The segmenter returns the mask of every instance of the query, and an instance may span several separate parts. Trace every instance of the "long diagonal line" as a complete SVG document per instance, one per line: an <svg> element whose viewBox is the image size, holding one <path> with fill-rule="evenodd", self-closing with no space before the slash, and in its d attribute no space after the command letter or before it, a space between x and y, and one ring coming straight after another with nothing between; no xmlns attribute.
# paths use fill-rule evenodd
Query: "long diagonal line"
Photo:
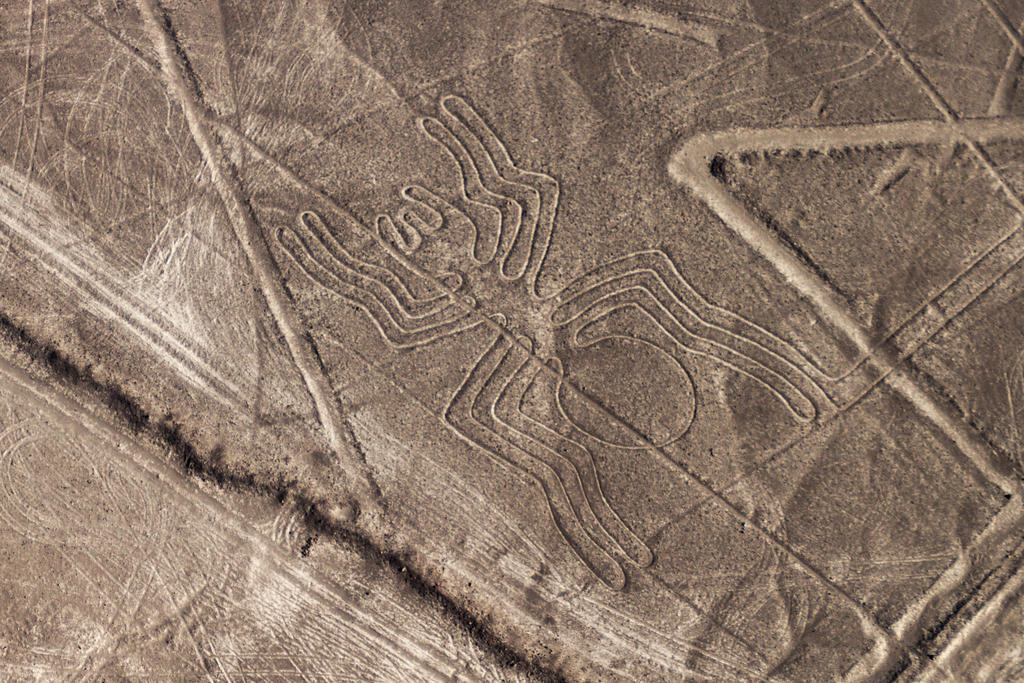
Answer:
<svg viewBox="0 0 1024 683"><path fill-rule="evenodd" d="M203 112L190 98L169 37L158 22L154 0L138 0L161 56L160 68L183 97L183 103L191 130L200 132L204 155L219 161L220 157L214 147L207 127L214 127L221 133L239 142L258 158L270 164L288 180L311 194L334 211L362 225L348 210L262 149L252 140L229 124L216 120ZM703 491L722 506L729 515L744 523L765 541L790 558L804 573L833 593L857 616L864 630L887 642L895 642L891 633L880 625L854 597L829 579L786 543L745 515L741 510L701 477L673 459L652 444L650 450L659 461L680 477ZM447 292L455 304L466 309L467 313L479 317L482 323L532 355L532 350L528 349L504 327L466 303L439 279L408 260L402 259L407 269ZM241 214L237 223L233 221L236 231L251 232L258 240L249 242L250 246L260 245L269 260L269 253L250 216L242 210L239 188L221 182L231 203ZM595 402L596 409L618 423L623 421ZM541 362L542 371L557 374L555 370ZM341 454L351 450L346 442L341 442ZM211 172L220 175L221 171L218 165L211 164ZM376 233L367 229L368 235L376 241L381 239ZM316 368L322 382L326 384L322 368ZM269 289L283 288L277 279ZM634 435L647 444L649 439L640 434ZM319 384L314 376L306 386ZM326 413L338 410L333 403ZM289 330L297 335L297 324Z"/></svg>
<svg viewBox="0 0 1024 683"><path fill-rule="evenodd" d="M670 172L679 181L685 183L754 249L775 266L790 283L812 301L826 318L865 352L871 350L871 339L827 285L751 216L701 165L707 160L684 147L674 155L670 163ZM1019 500L1020 484L1013 475L999 471L986 444L947 407L940 404L907 373L895 367L899 360L882 350L872 362L888 373L887 382L904 396L943 431L977 467L1012 495L1011 503L982 533L988 539L998 536L1019 521L1020 511L1010 509ZM967 554L947 569L923 597L908 609L895 625L895 635L885 628L885 641L879 641L873 656L861 660L847 675L871 675L892 664L898 652L908 650L908 642L919 629L928 608L941 596L962 583L972 562L971 554ZM951 132L967 146L1000 187L1014 208L1021 212L1024 206L977 142L966 135L958 124L959 117L862 0L852 0L854 6L919 85L950 126Z"/></svg>
<svg viewBox="0 0 1024 683"><path fill-rule="evenodd" d="M648 446L648 452L654 454L656 459L689 483L697 487L724 507L728 513L739 521L743 522L769 544L785 554L808 575L834 593L857 615L865 629L879 637L891 638L886 632L855 598L825 576L794 549L750 518L701 477L670 457L661 449L654 446L646 437L625 425L619 417L581 392L582 399L591 403L594 409L630 430L634 436ZM334 212L355 219L351 212L266 152L246 136L224 123L218 123L219 130L242 144L258 158L273 166L287 179L303 190L311 194ZM456 305L463 307L468 313L478 317L483 324L521 348L530 355L536 355L503 326L462 301L458 295L433 275L410 261L404 260L403 265L412 272L447 291ZM557 372L544 363L538 363L542 371L557 376ZM367 229L367 233L372 239L379 240L379 236Z"/></svg>
<svg viewBox="0 0 1024 683"><path fill-rule="evenodd" d="M382 643L397 656L414 661L417 667L430 672L440 680L451 680L452 671L441 671L436 667L447 658L438 646L421 638L416 643L409 643L409 630L404 637L382 629L372 616L356 604L341 586L317 572L296 569L290 557L275 543L256 531L247 520L211 494L191 484L189 479L150 452L138 447L102 417L66 396L57 393L0 356L0 385L24 405L36 408L45 414L48 423L70 438L98 444L108 450L111 460L134 479L159 486L175 502L219 520L218 531L239 543L248 546L265 561L269 570L289 586L314 602L325 617L347 625L355 635L369 643Z"/></svg>
<svg viewBox="0 0 1024 683"><path fill-rule="evenodd" d="M966 145L979 162L1000 188L1012 206L1020 213L1024 214L1024 202L1005 180L983 148L958 125L960 118L941 94L912 59L907 51L885 27L875 13L861 0L851 0L851 4L856 8L864 20L869 25L898 60L904 69L913 78L944 119L952 126L952 130L962 143ZM990 5L992 0L980 0ZM1016 32L1010 27L1011 33L1016 37Z"/></svg>
<svg viewBox="0 0 1024 683"><path fill-rule="evenodd" d="M29 154L28 166L26 176L30 179L33 172L40 130L42 126L42 113L46 87L47 46L49 17L49 0L44 0L44 9L42 27L41 50L39 79L39 92L36 107L34 129Z"/></svg>
<svg viewBox="0 0 1024 683"><path fill-rule="evenodd" d="M1013 600L1019 600L1024 587L1024 564L1021 557L1022 545L1014 550L1016 569L998 590L956 634L942 652L931 661L919 679L923 683L931 683L939 676L948 679L956 679L950 671L962 663L963 655L968 654L992 632L991 628L1004 611L1011 605Z"/></svg>
<svg viewBox="0 0 1024 683"><path fill-rule="evenodd" d="M1019 53L1024 54L1024 41L1019 31L1015 29L1003 10L992 0L978 0L985 6ZM1013 56L1012 52L1008 62L1012 60Z"/></svg>
<svg viewBox="0 0 1024 683"><path fill-rule="evenodd" d="M581 14L597 19L614 21L691 40L714 49L718 48L720 32L704 24L667 13L630 7L629 3L604 0L537 0L538 3L565 12Z"/></svg>
<svg viewBox="0 0 1024 683"><path fill-rule="evenodd" d="M151 39L157 51L167 90L179 101L193 139L206 163L211 180L226 210L237 240L242 248L277 325L285 339L293 360L305 383L330 446L340 460L339 464L351 494L365 511L379 515L380 507L368 467L345 436L340 409L329 380L310 339L303 332L293 305L284 287L283 281L264 238L243 199L238 182L231 174L223 151L214 141L204 112L187 85L181 60L166 27L162 24L155 0L138 0L138 5Z"/></svg>
<svg viewBox="0 0 1024 683"><path fill-rule="evenodd" d="M223 0L214 0L218 35L218 39L222 46L224 65L229 88L234 118L237 125L241 125L241 110L236 79L231 60L231 53L227 33Z"/></svg>
<svg viewBox="0 0 1024 683"><path fill-rule="evenodd" d="M29 87L32 57L32 40L34 9L34 0L29 0L27 11L28 26L27 27L24 77L21 98L19 124L14 145L13 160L12 165L16 166L27 115L27 95Z"/></svg>
<svg viewBox="0 0 1024 683"><path fill-rule="evenodd" d="M1018 81L1018 76L1024 55L1021 49L1020 31L1024 31L1024 20L1019 25L1016 34L1010 33L1011 46L998 82L991 99L987 112L988 116L1002 116L1009 112L1012 95ZM993 4L989 4L989 9L994 12L997 20L1005 31L1007 27L1013 28Z"/></svg>

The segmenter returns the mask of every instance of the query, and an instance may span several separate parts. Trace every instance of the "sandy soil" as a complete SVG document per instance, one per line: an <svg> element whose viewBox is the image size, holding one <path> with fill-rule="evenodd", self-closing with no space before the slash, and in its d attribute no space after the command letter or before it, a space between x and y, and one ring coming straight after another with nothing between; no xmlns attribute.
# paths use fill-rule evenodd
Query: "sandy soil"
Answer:
<svg viewBox="0 0 1024 683"><path fill-rule="evenodd" d="M1024 185L1023 4L1014 0L885 1L523 0L514 2L162 0L93 3L34 0L0 5L0 672L15 680L285 679L290 680L1015 680L1024 666L1022 604L1024 343Z"/></svg>

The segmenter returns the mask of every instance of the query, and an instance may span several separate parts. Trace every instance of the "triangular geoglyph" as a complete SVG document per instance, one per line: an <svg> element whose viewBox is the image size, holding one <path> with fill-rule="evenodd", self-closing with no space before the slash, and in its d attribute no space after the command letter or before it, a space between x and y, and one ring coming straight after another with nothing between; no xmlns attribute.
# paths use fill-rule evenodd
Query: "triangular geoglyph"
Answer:
<svg viewBox="0 0 1024 683"><path fill-rule="evenodd" d="M720 178L724 160L776 155L809 158L819 155L840 155L867 151L892 150L897 158L890 168L876 175L873 183L864 187L864 194L884 192L904 169L914 150L930 147L954 149L962 136L982 144L1020 140L1024 135L1024 119L1017 117L997 117L949 122L934 119L834 126L803 126L732 130L696 135L681 146L671 158L670 173L709 205L729 227L769 260L781 257L788 261L798 257L789 243L751 210ZM911 354L1024 257L1024 237L1015 219L1006 225L992 227L993 236L977 246L966 265L942 280L923 301L917 302L886 328L875 333L863 324L859 355L841 369L819 367L810 361L807 369L840 406L856 399L877 382L879 375L868 368L868 358L884 349L903 359ZM808 280L806 274L795 269L781 273L802 292L806 285L835 299L838 295L822 282ZM789 199L795 207L804 204L804 197L794 195ZM857 249L857 244L845 243L836 248ZM813 225L809 229L827 230L829 225ZM994 198L1000 188L991 189Z"/></svg>
<svg viewBox="0 0 1024 683"><path fill-rule="evenodd" d="M1012 116L961 120L950 114L943 120L916 120L837 126L809 126L735 130L698 134L674 151L669 164L670 175L711 208L728 228L775 267L789 284L814 304L822 318L857 349L859 356L840 372L829 373L812 364L804 369L840 408L856 401L882 380L901 393L924 416L940 428L981 472L1002 488L1013 501L1019 500L1020 483L993 459L990 447L943 404L937 401L902 368L902 362L1024 257L1024 237L1019 218L1005 227L997 238L980 248L977 255L941 289L888 334L874 334L855 317L846 302L823 277L719 179L723 159L748 154L814 155L886 148L910 149L928 145L964 145L984 160L983 145L1024 138L1024 119ZM1008 504L974 541L971 553L952 565L889 629L894 639L891 643L888 636L877 641L875 649L847 674L855 679L880 671L911 641L925 616L937 602L963 582L972 563L970 558L1004 536L1020 519L1019 505ZM1021 202L996 171L991 174L996 193L1002 191L1013 205ZM882 178L880 183L865 191L880 191L891 179ZM794 203L804 199L794 195Z"/></svg>

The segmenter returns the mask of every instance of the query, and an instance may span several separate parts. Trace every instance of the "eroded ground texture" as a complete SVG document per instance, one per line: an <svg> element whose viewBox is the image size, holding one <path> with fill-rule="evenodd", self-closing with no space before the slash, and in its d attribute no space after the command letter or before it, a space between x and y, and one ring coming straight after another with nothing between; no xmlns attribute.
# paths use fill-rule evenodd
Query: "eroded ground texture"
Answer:
<svg viewBox="0 0 1024 683"><path fill-rule="evenodd" d="M1021 680L1024 676L1024 89L1024 2L1013 0L9 0L0 3L0 678L7 680L729 680Z"/></svg>

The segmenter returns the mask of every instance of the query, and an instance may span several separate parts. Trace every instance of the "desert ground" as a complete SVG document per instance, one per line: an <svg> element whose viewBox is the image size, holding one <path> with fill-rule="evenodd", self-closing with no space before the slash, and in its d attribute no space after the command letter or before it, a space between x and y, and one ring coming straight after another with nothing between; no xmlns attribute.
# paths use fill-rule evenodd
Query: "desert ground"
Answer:
<svg viewBox="0 0 1024 683"><path fill-rule="evenodd" d="M408 681L1024 681L1024 3L1018 0L25 0L0 0L0 679L15 681Z"/></svg>

